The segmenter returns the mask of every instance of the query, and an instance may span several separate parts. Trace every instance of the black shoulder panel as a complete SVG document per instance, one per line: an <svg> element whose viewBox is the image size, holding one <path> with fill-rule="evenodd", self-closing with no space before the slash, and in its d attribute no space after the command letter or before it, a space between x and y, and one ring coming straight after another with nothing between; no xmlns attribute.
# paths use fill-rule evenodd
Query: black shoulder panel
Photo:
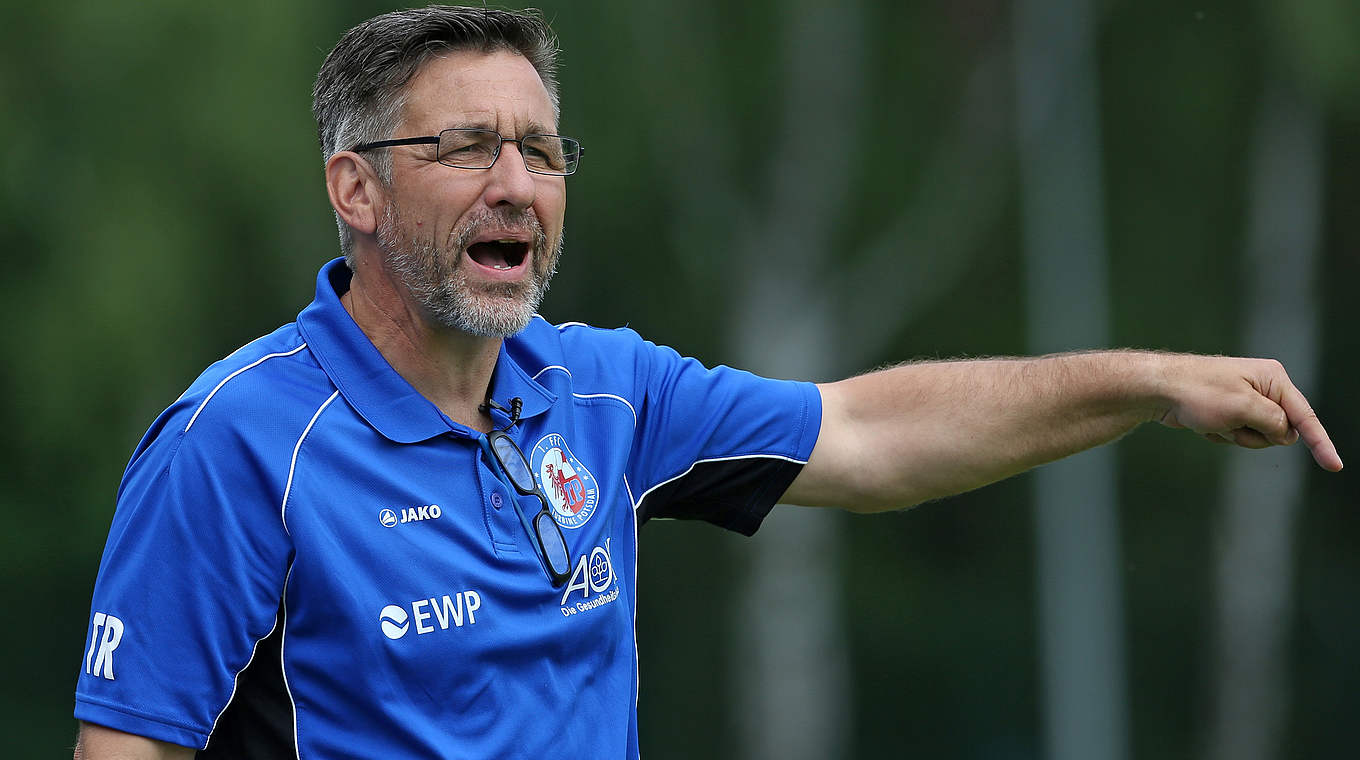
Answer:
<svg viewBox="0 0 1360 760"><path fill-rule="evenodd" d="M236 691L224 714L219 719L209 740L207 748L198 752L196 757L207 760L233 760L245 758L266 760L296 758L293 736L293 709L283 678L281 651L283 610L281 605L278 618L280 622L269 635L258 643L253 659L238 678Z"/></svg>
<svg viewBox="0 0 1360 760"><path fill-rule="evenodd" d="M779 458L758 456L697 463L689 472L647 493L639 506L639 524L651 518L692 519L703 520L748 536L752 535L801 470L802 464Z"/></svg>

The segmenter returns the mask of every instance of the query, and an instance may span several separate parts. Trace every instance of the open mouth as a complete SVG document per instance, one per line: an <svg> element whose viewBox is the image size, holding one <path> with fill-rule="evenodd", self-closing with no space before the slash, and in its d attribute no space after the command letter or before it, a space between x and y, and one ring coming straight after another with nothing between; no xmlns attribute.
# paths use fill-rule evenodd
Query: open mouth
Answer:
<svg viewBox="0 0 1360 760"><path fill-rule="evenodd" d="M527 242L509 239L474 243L467 248L468 255L475 262L485 267L497 270L505 271L513 269L523 264L530 248Z"/></svg>

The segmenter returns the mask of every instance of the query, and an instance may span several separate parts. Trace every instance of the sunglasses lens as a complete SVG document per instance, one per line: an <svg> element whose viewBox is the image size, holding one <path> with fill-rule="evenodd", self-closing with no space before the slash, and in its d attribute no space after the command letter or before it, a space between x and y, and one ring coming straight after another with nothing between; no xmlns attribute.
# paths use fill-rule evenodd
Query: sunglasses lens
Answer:
<svg viewBox="0 0 1360 760"><path fill-rule="evenodd" d="M541 551L554 586L559 586L567 580L570 563L569 555L561 529L553 517L548 499L538 487L527 460L521 450L508 435L494 430L487 438L495 458L512 485L523 495L537 495L542 505L542 510L533 518L532 531ZM520 520L525 518L520 512Z"/></svg>
<svg viewBox="0 0 1360 760"><path fill-rule="evenodd" d="M495 435L491 440L495 453L503 468L515 487L523 493L531 493L534 489L534 482L527 462L522 452L508 436L502 435Z"/></svg>
<svg viewBox="0 0 1360 760"><path fill-rule="evenodd" d="M535 519L534 526L537 533L549 566L553 572L559 575L564 575L568 572L569 562L567 550L561 532L550 513L540 512Z"/></svg>

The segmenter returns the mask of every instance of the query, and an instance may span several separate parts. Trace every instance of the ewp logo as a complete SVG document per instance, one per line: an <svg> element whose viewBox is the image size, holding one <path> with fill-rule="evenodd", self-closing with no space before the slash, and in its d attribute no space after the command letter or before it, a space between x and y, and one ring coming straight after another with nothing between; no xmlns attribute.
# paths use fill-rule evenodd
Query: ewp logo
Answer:
<svg viewBox="0 0 1360 760"><path fill-rule="evenodd" d="M447 630L451 624L457 628L477 623L475 612L481 608L481 598L476 590L465 590L452 595L444 595L438 599L434 598L421 599L411 602L409 616L405 607L393 604L385 605L380 612L380 626L384 635L391 640L401 639L407 634L413 621L418 636L439 630ZM434 625L427 623L433 619Z"/></svg>
<svg viewBox="0 0 1360 760"><path fill-rule="evenodd" d="M408 616L404 608L394 605L386 605L380 613L381 626L384 634L390 639L396 640L405 635L409 627Z"/></svg>

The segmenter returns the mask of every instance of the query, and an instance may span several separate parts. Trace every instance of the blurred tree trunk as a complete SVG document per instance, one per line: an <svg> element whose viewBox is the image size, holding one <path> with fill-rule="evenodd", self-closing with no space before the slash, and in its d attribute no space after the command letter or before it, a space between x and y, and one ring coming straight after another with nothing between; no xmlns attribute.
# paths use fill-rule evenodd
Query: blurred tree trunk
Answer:
<svg viewBox="0 0 1360 760"><path fill-rule="evenodd" d="M1029 349L1041 353L1107 346L1109 339L1109 312L1096 63L1093 48L1096 24L1089 0L1019 0L1014 9L1021 200ZM1128 755L1115 461L1112 447L1103 447L1039 469L1034 476L1043 713L1046 756L1055 760L1120 760Z"/></svg>
<svg viewBox="0 0 1360 760"><path fill-rule="evenodd" d="M1259 452L1234 451L1223 487L1216 574L1216 689L1207 756L1213 760L1266 760L1281 756L1290 702L1287 636L1293 613L1295 519L1303 500L1307 457L1297 449L1275 449ZM1277 80L1269 83L1258 107L1251 147L1249 217L1245 256L1245 353L1283 360L1295 384L1307 392L1315 386L1318 363L1318 310L1315 289L1321 213L1323 141L1319 108Z"/></svg>
<svg viewBox="0 0 1360 760"><path fill-rule="evenodd" d="M847 138L829 140L829 144L854 146L865 108L862 85L866 77L861 9L857 1L831 5L805 0L779 14L784 97L776 128L770 136L768 172L753 223L743 230L741 261L745 266L737 298L731 340L744 367L774 377L825 379L841 373L840 330L824 280L828 257L837 255L831 229L847 202L854 155L809 161L806 129L830 124ZM818 760L842 756L846 746L850 693L839 566L843 540L842 515L833 511L781 508L772 513L749 548L750 572L744 573L735 599L740 606L736 666L742 757L762 760Z"/></svg>
<svg viewBox="0 0 1360 760"><path fill-rule="evenodd" d="M689 122L713 125L704 131L668 118L647 125L660 142L678 147L662 156L672 211L669 232L681 266L700 266L705 255L722 257L707 266L736 267L727 340L742 367L770 376L818 380L838 378L878 361L900 330L947 295L975 261L982 237L1005 212L1011 165L1002 44L984 49L960 97L957 114L895 216L854 252L834 236L841 218L856 202L850 177L857 164L873 160L873 146L855 143L870 107L865 89L874 74L866 67L863 7L858 1L830 7L805 0L772 16L779 31L775 41L782 98L761 147L765 174L756 193L743 193L734 178L725 176L749 127L735 120L720 95L731 82L707 31L722 19L705 16L705 7L650 2L630 5L640 34L660 23L699 51L684 72ZM842 593L843 516L837 511L785 508L775 509L754 540L741 547L735 594L734 687L741 757L791 760L848 756L852 750L851 685ZM808 160L808 140L826 145L826 124L844 133L852 151L841 160ZM676 74L653 46L638 49L638 62L660 81ZM713 245L713 239L735 240L732 251Z"/></svg>

